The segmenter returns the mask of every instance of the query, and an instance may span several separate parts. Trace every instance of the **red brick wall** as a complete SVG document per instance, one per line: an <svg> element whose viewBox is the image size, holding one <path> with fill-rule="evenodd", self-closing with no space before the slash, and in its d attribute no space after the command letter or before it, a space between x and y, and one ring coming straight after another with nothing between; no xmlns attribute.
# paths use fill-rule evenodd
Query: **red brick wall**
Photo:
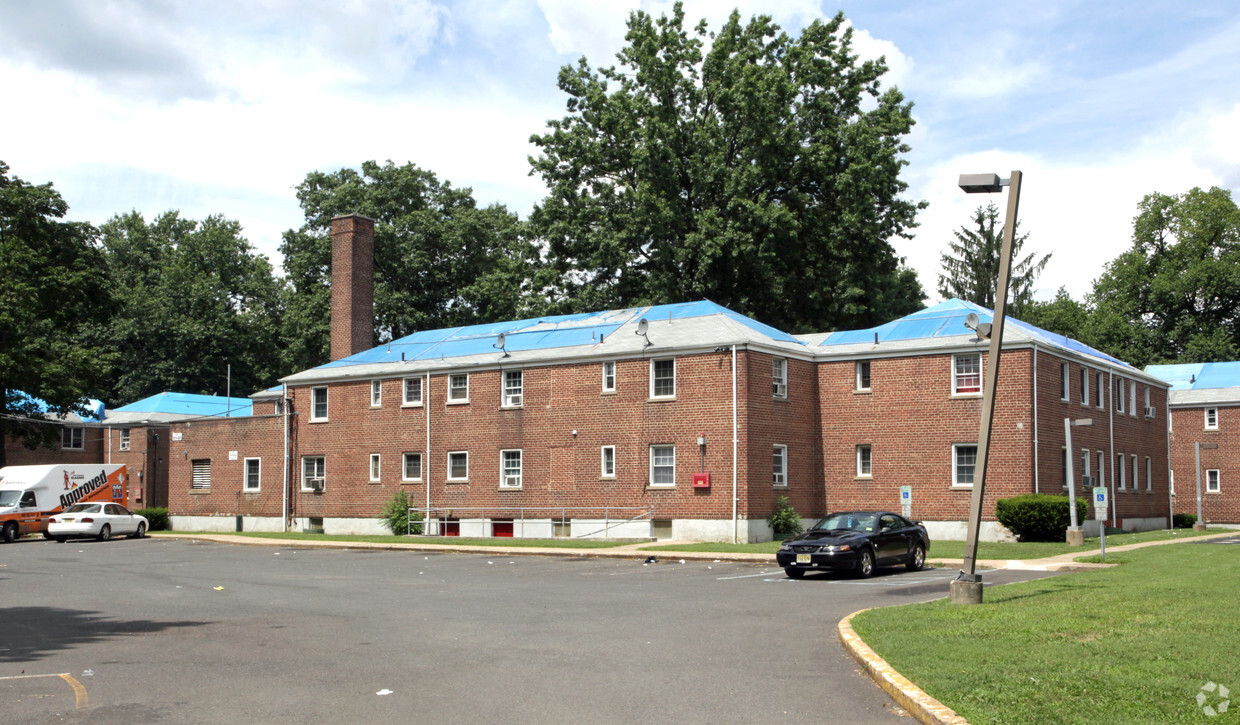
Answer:
<svg viewBox="0 0 1240 725"><path fill-rule="evenodd" d="M737 390L744 412L740 419L743 467L739 478L740 518L763 519L776 510L779 497L786 496L801 518L816 518L826 514L822 474L822 445L818 411L819 388L815 363L787 358L788 393L786 398L773 397L772 379L774 354L742 353L742 358L748 362ZM776 444L787 446L787 486L778 488L773 482L773 449Z"/></svg>
<svg viewBox="0 0 1240 725"><path fill-rule="evenodd" d="M61 448L60 433L61 425L55 425L57 438L51 448L39 447L32 449L26 447L21 439L4 437L6 465L44 465L48 464L67 465L105 462L104 458L106 430L98 426L66 426L70 427L81 427L83 431L83 447L79 449L65 449Z"/></svg>
<svg viewBox="0 0 1240 725"><path fill-rule="evenodd" d="M1196 443L1218 443L1218 449L1205 449L1201 451L1201 481L1202 515L1207 522L1224 523L1240 523L1240 460L1240 406L1218 406L1218 430L1206 430L1204 424L1204 409L1211 406L1176 408L1172 413L1171 459L1175 477L1174 513L1197 514ZM1217 469L1220 473L1220 493L1207 493L1206 470Z"/></svg>
<svg viewBox="0 0 1240 725"><path fill-rule="evenodd" d="M332 219L332 275L330 337L331 359L336 360L370 349L374 344L373 298L374 220L359 216L353 215Z"/></svg>
<svg viewBox="0 0 1240 725"><path fill-rule="evenodd" d="M167 441L167 465L168 508L173 515L196 516L221 514L271 517L280 518L282 510L283 418L272 416L229 419L202 419L187 423L172 424L163 436ZM244 459L252 457L261 458L261 480L259 493L243 493ZM192 461L196 459L209 459L211 463L211 484L209 489L191 489ZM236 460L230 460L229 451L237 451ZM174 440L179 432L181 440Z"/></svg>

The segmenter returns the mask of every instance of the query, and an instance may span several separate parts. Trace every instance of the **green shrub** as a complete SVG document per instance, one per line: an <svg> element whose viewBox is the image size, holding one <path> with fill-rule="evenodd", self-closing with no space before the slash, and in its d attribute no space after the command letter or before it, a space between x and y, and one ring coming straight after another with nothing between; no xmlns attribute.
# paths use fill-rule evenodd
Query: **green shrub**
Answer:
<svg viewBox="0 0 1240 725"><path fill-rule="evenodd" d="M1173 528L1191 528L1197 521L1196 515L1192 514L1173 514Z"/></svg>
<svg viewBox="0 0 1240 725"><path fill-rule="evenodd" d="M792 536L801 533L803 530L800 517L792 506L786 496L780 496L777 510L766 518L767 522L771 527L776 537Z"/></svg>
<svg viewBox="0 0 1240 725"><path fill-rule="evenodd" d="M134 510L136 514L143 516L148 520L148 530L153 531L164 531L171 530L171 526L169 516L168 509L163 507L154 507Z"/></svg>
<svg viewBox="0 0 1240 725"><path fill-rule="evenodd" d="M413 522L421 522L423 518L421 512L408 510L414 505L402 488L384 507L381 514L381 523L395 535L412 534L421 534L423 529L422 524Z"/></svg>
<svg viewBox="0 0 1240 725"><path fill-rule="evenodd" d="M1060 542L1065 539L1067 529L1070 524L1070 511L1068 507L1068 497L1045 494L1028 494L996 501L995 513L999 521L1017 535L1020 541ZM1076 501L1078 523L1085 521L1087 501L1079 497Z"/></svg>

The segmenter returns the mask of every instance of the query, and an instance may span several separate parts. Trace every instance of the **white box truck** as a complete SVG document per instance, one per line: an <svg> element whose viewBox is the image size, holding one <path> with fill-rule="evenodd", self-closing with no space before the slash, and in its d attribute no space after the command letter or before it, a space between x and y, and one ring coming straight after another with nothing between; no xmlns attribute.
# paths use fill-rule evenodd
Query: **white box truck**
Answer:
<svg viewBox="0 0 1240 725"><path fill-rule="evenodd" d="M64 508L82 501L115 502L125 504L127 500L128 472L124 464L79 464L75 465L37 465L0 467L0 540L7 543L29 533L42 533L46 538L49 519Z"/></svg>

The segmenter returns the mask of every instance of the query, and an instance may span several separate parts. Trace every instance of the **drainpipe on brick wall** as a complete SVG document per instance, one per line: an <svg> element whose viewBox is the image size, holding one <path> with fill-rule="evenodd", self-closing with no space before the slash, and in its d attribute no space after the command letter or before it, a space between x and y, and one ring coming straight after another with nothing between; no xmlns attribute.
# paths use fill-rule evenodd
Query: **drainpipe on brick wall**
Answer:
<svg viewBox="0 0 1240 725"><path fill-rule="evenodd" d="M430 495L430 478L429 471L431 456L430 446L431 442L430 406L431 400L429 369L424 375L423 390L425 421L426 443L422 464L423 468L422 473L426 499L426 513L424 517L423 534L428 533L431 500Z"/></svg>
<svg viewBox="0 0 1240 725"><path fill-rule="evenodd" d="M282 473L283 483L282 506L282 531L287 532L289 520L290 457L290 435L291 403L287 386L284 386L282 390L283 435L284 439L283 450L283 466Z"/></svg>
<svg viewBox="0 0 1240 725"><path fill-rule="evenodd" d="M1168 510L1169 514L1168 519L1168 530L1174 530L1174 500L1172 495L1171 480L1172 475L1170 449L1171 421L1171 411L1169 405L1169 389L1164 392L1167 401L1165 417L1166 415L1167 463L1167 474Z"/></svg>
<svg viewBox="0 0 1240 725"><path fill-rule="evenodd" d="M1039 447L1038 402L1038 348L1036 343L1033 347L1032 383L1033 399L1033 458L1034 494L1040 493L1039 486Z"/></svg>
<svg viewBox="0 0 1240 725"><path fill-rule="evenodd" d="M1108 369L1108 395L1111 399L1108 413L1109 443L1110 448L1108 452L1109 465L1111 469L1110 484L1110 499L1112 507L1111 516L1114 523L1118 528L1116 492L1116 456L1114 440L1114 417L1116 406L1115 400L1114 369ZM1102 526L1107 526L1104 520Z"/></svg>
<svg viewBox="0 0 1240 725"><path fill-rule="evenodd" d="M732 507L733 543L738 543L738 535L737 531L738 523L738 463L737 459L738 449L738 423L737 400L737 366L736 345L731 345L732 365Z"/></svg>
<svg viewBox="0 0 1240 725"><path fill-rule="evenodd" d="M112 429L110 425L107 429L107 456L106 463L111 465L112 459L112 450L111 445L112 435Z"/></svg>

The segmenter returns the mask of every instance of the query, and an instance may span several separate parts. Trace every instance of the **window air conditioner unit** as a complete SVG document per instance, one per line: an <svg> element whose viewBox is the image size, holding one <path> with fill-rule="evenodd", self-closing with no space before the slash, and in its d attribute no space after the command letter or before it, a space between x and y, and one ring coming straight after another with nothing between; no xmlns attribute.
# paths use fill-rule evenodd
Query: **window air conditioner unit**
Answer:
<svg viewBox="0 0 1240 725"><path fill-rule="evenodd" d="M518 407L522 406L522 394L512 394L508 396L507 406L512 407Z"/></svg>
<svg viewBox="0 0 1240 725"><path fill-rule="evenodd" d="M314 492L322 492L324 489L324 478L310 478L306 480L306 488Z"/></svg>
<svg viewBox="0 0 1240 725"><path fill-rule="evenodd" d="M1156 408L1152 406L1146 406L1144 414L1145 418L1154 418L1156 414Z"/></svg>
<svg viewBox="0 0 1240 725"><path fill-rule="evenodd" d="M1096 478L1092 476L1082 476L1082 486L1087 487L1092 486L1096 484Z"/></svg>
<svg viewBox="0 0 1240 725"><path fill-rule="evenodd" d="M511 487L515 488L521 486L521 480L519 476L506 476L504 480L504 485L507 487Z"/></svg>

